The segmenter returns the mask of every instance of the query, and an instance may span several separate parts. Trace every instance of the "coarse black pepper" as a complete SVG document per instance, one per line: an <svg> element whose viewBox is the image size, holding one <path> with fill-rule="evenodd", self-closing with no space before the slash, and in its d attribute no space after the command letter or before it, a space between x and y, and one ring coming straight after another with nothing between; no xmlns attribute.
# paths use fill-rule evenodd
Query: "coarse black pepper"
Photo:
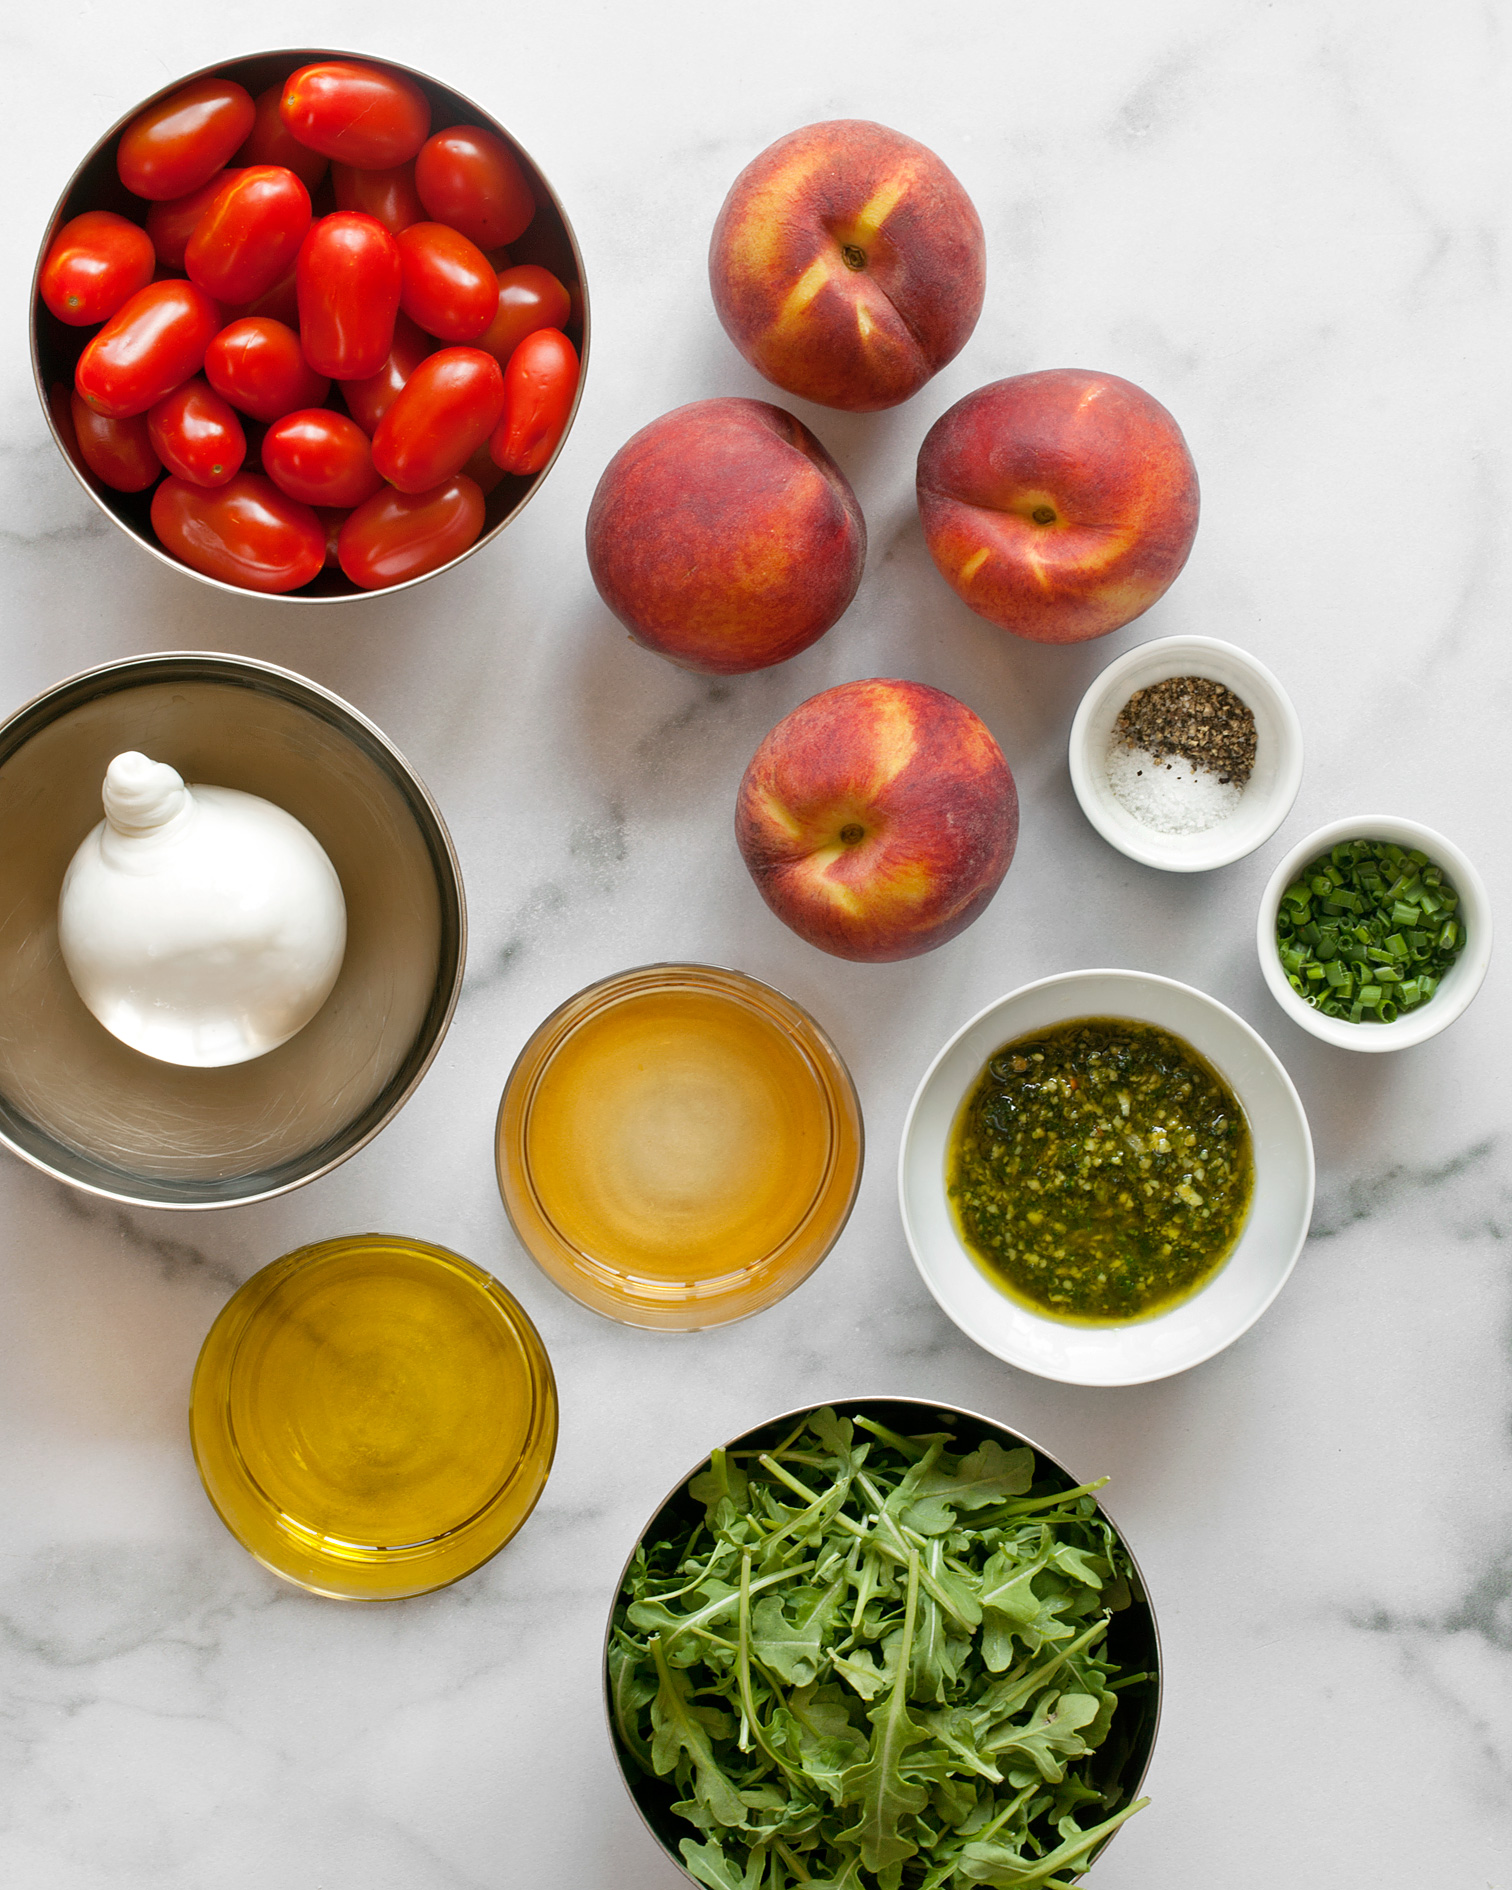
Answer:
<svg viewBox="0 0 1512 1890"><path fill-rule="evenodd" d="M1232 690L1211 679L1192 675L1166 678L1133 693L1120 712L1113 729L1114 739L1128 747L1143 749L1159 760L1174 754L1217 775L1220 781L1242 787L1250 778L1256 754L1256 731L1253 712Z"/></svg>

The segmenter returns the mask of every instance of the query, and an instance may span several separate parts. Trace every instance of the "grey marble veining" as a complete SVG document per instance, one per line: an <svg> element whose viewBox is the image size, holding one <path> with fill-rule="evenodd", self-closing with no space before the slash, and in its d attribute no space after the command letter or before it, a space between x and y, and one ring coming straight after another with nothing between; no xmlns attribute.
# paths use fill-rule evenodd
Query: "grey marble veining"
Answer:
<svg viewBox="0 0 1512 1890"><path fill-rule="evenodd" d="M0 364L0 698L6 711L82 666L153 648L214 647L290 665L349 698L410 756L449 820L467 881L473 942L461 1007L436 1064L395 1125L340 1170L287 1199L205 1216L116 1209L0 1162L0 1883L23 1890L676 1890L621 1794L600 1722L599 1645L614 1576L645 1516L711 1443L802 1400L871 1390L941 1398L996 1414L1095 1476L1144 1564L1165 1638L1167 1708L1143 1812L1092 1873L1099 1890L1512 1889L1512 1306L1508 999L1500 965L1456 1029L1396 1058L1347 1057L1300 1033L1270 1002L1254 960L1253 909L1275 859L1308 830L1345 812L1404 811L1454 835L1506 908L1512 395L1507 342L1512 44L1496 5L1088 0L1082 7L780 0L758 10L591 0L574 14L272 0L253 14L150 0L140 8L38 8L7 21L12 250L0 263L10 336ZM448 78L501 116L542 163L577 226L593 293L594 347L582 415L549 484L499 543L420 591L321 614L214 596L125 543L55 458L21 339L34 238L80 154L116 115L181 71L261 45L355 42ZM1284 1295L1240 1344L1188 1375L1128 1391L1085 1393L1011 1372L965 1342L922 1289L901 1239L892 1171L906 1102L937 1046L969 1014L1024 979L1100 962L1160 970L1210 990L1255 1025L1287 1064L1311 1117L1320 1167L1314 1234ZM721 683L681 673L630 643L596 598L582 558L583 516L602 465L633 430L677 403L724 392L770 396L718 330L703 274L708 228L737 169L781 132L832 115L874 116L932 144L972 193L989 235L988 308L964 353L909 405L856 417L793 404L854 481L871 537L861 594L829 636L782 668ZM741 966L809 1007L843 1050L866 1109L869 1166L847 1234L800 1292L751 1323L683 1339L620 1330L555 1293L509 1235L491 1172L492 1119L511 1059L543 1015L584 983L630 964L679 956ZM185 1434L189 1378L205 1330L237 1283L300 1242L376 1227L438 1240L496 1272L537 1320L561 1383L562 1443L537 1515L498 1559L448 1592L383 1608L342 1607L284 1588L227 1536L200 1492ZM734 784L761 735L801 698L842 679L896 673L965 698L999 736L1024 800L1020 853L995 904L960 941L905 965L851 967L802 945L760 903L730 838ZM1188 570L1148 616L1102 643L1062 651L1015 643L963 610L932 570L911 498L917 444L954 399L998 375L1067 364L1115 370L1155 392L1182 423L1203 480L1203 520ZM1132 643L1176 631L1218 635L1254 651L1293 693L1309 745L1302 794L1283 830L1251 860L1191 879L1144 870L1104 847L1079 815L1065 769L1068 722L1091 676Z"/></svg>

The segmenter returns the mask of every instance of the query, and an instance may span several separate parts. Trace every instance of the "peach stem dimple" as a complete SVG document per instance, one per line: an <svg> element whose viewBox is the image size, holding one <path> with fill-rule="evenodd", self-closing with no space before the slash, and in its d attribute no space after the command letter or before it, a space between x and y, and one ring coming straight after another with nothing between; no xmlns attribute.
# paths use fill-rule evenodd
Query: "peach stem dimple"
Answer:
<svg viewBox="0 0 1512 1890"><path fill-rule="evenodd" d="M857 244L844 244L841 250L842 258L845 264L850 270L858 272L865 268L867 259L865 251Z"/></svg>
<svg viewBox="0 0 1512 1890"><path fill-rule="evenodd" d="M1045 504L1033 509L1031 516L1034 521L1045 526L1056 521L1056 515L1053 509Z"/></svg>
<svg viewBox="0 0 1512 1890"><path fill-rule="evenodd" d="M852 847L865 838L865 829L861 824L852 822L841 828L839 835L840 842Z"/></svg>

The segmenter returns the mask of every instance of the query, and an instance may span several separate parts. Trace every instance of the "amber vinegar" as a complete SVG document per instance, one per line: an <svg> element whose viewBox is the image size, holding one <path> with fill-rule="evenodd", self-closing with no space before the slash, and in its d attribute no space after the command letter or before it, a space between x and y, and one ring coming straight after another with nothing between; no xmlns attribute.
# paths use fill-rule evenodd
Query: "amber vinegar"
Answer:
<svg viewBox="0 0 1512 1890"><path fill-rule="evenodd" d="M548 1020L522 1054L500 1109L500 1183L520 1237L551 1276L588 1304L634 1323L688 1326L721 1322L768 1305L816 1266L844 1223L859 1177L862 1133L854 1093L839 1057L802 1010L755 981L706 967L653 967L592 987Z"/></svg>

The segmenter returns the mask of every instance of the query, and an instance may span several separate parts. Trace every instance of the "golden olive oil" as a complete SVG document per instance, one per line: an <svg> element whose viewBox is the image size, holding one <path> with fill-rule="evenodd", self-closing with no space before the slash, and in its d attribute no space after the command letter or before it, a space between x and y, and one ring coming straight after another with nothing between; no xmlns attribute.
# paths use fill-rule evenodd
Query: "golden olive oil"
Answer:
<svg viewBox="0 0 1512 1890"><path fill-rule="evenodd" d="M413 1593L455 1579L494 1552L528 1514L549 1467L556 1426L555 1393L544 1351L523 1312L490 1276L442 1249L381 1236L361 1236L303 1250L263 1270L231 1300L205 1343L192 1394L191 1425L205 1486L229 1527L255 1556L288 1577L330 1593Z"/></svg>

